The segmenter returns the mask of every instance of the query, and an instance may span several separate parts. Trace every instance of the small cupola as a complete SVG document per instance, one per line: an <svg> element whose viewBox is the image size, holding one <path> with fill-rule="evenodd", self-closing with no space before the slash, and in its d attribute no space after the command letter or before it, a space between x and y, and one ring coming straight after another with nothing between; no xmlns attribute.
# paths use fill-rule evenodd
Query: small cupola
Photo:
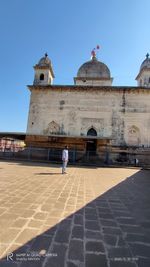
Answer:
<svg viewBox="0 0 150 267"><path fill-rule="evenodd" d="M142 63L140 67L140 69L138 74L136 78L137 82L137 86L148 87L150 87L150 60L148 52L146 55L146 58Z"/></svg>
<svg viewBox="0 0 150 267"><path fill-rule="evenodd" d="M44 57L43 57L39 60L38 65L37 63L34 67L35 73L34 80L33 84L36 85L49 85L53 84L53 80L55 76L54 75L52 64L49 58L48 57L47 52Z"/></svg>

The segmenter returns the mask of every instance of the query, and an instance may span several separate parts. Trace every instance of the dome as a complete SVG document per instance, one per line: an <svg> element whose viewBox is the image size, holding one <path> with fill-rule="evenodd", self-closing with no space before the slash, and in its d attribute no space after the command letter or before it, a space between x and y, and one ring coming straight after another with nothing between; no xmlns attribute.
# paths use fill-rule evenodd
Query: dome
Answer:
<svg viewBox="0 0 150 267"><path fill-rule="evenodd" d="M50 66L51 64L50 58L49 60L47 53L46 55L45 53L45 56L40 59L38 63L38 66Z"/></svg>
<svg viewBox="0 0 150 267"><path fill-rule="evenodd" d="M140 69L140 71L144 68L150 69L150 60L149 55L147 52L146 58L142 63Z"/></svg>
<svg viewBox="0 0 150 267"><path fill-rule="evenodd" d="M109 78L110 80L110 71L108 67L103 63L99 61L98 61L96 57L91 57L93 58L89 61L84 63L79 69L77 75L77 77L88 78Z"/></svg>

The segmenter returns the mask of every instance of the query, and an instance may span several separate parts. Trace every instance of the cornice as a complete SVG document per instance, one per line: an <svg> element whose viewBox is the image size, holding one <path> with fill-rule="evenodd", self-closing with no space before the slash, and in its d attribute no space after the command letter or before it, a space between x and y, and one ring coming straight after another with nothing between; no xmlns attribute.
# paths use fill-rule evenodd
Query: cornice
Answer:
<svg viewBox="0 0 150 267"><path fill-rule="evenodd" d="M141 91L146 92L150 92L150 87L141 87L135 86L137 87L131 86L91 86L83 85L85 86L77 85L29 85L27 86L30 91L35 90L39 90L43 91L47 90L58 91L105 91L105 92L107 91L130 92L128 91L137 92Z"/></svg>

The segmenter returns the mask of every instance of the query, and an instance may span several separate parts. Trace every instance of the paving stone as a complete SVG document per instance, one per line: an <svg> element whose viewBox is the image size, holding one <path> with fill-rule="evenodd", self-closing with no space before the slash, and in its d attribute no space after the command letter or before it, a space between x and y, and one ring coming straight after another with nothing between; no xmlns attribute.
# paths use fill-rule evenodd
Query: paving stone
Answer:
<svg viewBox="0 0 150 267"><path fill-rule="evenodd" d="M97 206L103 208L109 208L109 206L107 202L105 201L99 201L101 202L97 202L96 205Z"/></svg>
<svg viewBox="0 0 150 267"><path fill-rule="evenodd" d="M36 237L38 233L38 232L37 228L35 231L35 229L25 228L20 234L15 241L16 243L20 243L22 244L27 242L32 239Z"/></svg>
<svg viewBox="0 0 150 267"><path fill-rule="evenodd" d="M74 263L70 261L67 262L67 267L79 267L78 263Z"/></svg>
<svg viewBox="0 0 150 267"><path fill-rule="evenodd" d="M72 220L67 218L67 219L64 220L59 223L58 228L62 230L66 230L65 229L69 230L71 227Z"/></svg>
<svg viewBox="0 0 150 267"><path fill-rule="evenodd" d="M44 175L40 177L40 184L35 173L48 173L49 167L40 164L27 166L27 163L17 164L0 163L0 167L2 164L4 173L0 182L0 188L2 188L2 199L0 202L0 228L11 231L9 235L1 235L3 242L13 238L16 243L15 239L19 232L21 233L17 239L18 245L27 242L27 251L44 249L47 250L52 246L50 252L53 248L59 252L57 257L51 256L47 258L43 266L43 260L39 263L31 263L31 267L60 267L67 266L68 264L80 267L97 267L107 266L107 261L104 252L99 252L99 244L105 245L110 254L110 249L124 249L115 251L111 254L126 258L127 252L129 247L129 252L133 253L132 257L138 257L136 254L140 255L140 261L135 260L139 266L136 267L150 266L148 252L150 241L150 204L149 200L150 188L149 172L120 168L115 170L113 175L112 170L107 168L101 169L80 168L72 166L69 170L70 174L66 177L60 178L57 174L52 177ZM109 267L114 267L135 266L133 260L129 262L125 261L115 262L111 260ZM37 227L38 232L31 228L24 228L25 224L30 221L30 226ZM69 202L68 210L63 210L64 204L68 203L67 198ZM5 193L2 185L8 183ZM51 169L56 173L56 167L51 166ZM88 249L89 253L84 253L84 248ZM27 266L30 267L30 263L23 263ZM10 189L15 187L15 193ZM71 205L77 201L77 206ZM147 179L144 184L145 174ZM41 231L41 236L36 235ZM38 227L43 223L39 231ZM67 260L66 256L72 257ZM71 234L73 238L69 241ZM10 234L13 228L14 233ZM68 217L60 222L66 216ZM124 180L128 175L128 179ZM3 211L7 209L7 213ZM14 236L15 230L17 234ZM105 186L98 186L101 184Z"/></svg>
<svg viewBox="0 0 150 267"><path fill-rule="evenodd" d="M69 248L68 259L73 260L77 260L82 262L84 261L83 248L83 242L79 240L71 240L69 246Z"/></svg>
<svg viewBox="0 0 150 267"><path fill-rule="evenodd" d="M41 260L34 260L36 261L30 260L32 261L26 261L22 262L22 264L18 266L21 267L41 267L44 261L44 259L39 259Z"/></svg>
<svg viewBox="0 0 150 267"><path fill-rule="evenodd" d="M28 219L19 218L15 221L14 222L12 226L13 227L18 228L22 228L28 221Z"/></svg>
<svg viewBox="0 0 150 267"><path fill-rule="evenodd" d="M85 208L85 214L94 215L96 215L96 209L90 208Z"/></svg>
<svg viewBox="0 0 150 267"><path fill-rule="evenodd" d="M142 244L136 244L130 243L129 246L134 256L137 256L150 258L150 246Z"/></svg>
<svg viewBox="0 0 150 267"><path fill-rule="evenodd" d="M87 204L86 207L89 208L94 208L95 210L96 206L96 204L93 200L92 202Z"/></svg>
<svg viewBox="0 0 150 267"><path fill-rule="evenodd" d="M74 238L83 239L84 234L84 230L82 226L74 226L72 230L72 233L71 238Z"/></svg>
<svg viewBox="0 0 150 267"><path fill-rule="evenodd" d="M146 212L144 212L145 219L150 220L150 215L149 210Z"/></svg>
<svg viewBox="0 0 150 267"><path fill-rule="evenodd" d="M115 211L115 209L113 213L115 217L131 217L131 215L128 211L124 211L120 210L121 211Z"/></svg>
<svg viewBox="0 0 150 267"><path fill-rule="evenodd" d="M46 225L50 225L48 226L52 227L57 224L59 223L60 218L56 217L51 217L53 216L49 217L44 221L45 226Z"/></svg>
<svg viewBox="0 0 150 267"><path fill-rule="evenodd" d="M83 217L84 216L75 214L74 219L74 224L81 225L83 225Z"/></svg>
<svg viewBox="0 0 150 267"><path fill-rule="evenodd" d="M53 205L54 204L45 204L41 206L41 207L42 212L47 212L47 213L52 211Z"/></svg>
<svg viewBox="0 0 150 267"><path fill-rule="evenodd" d="M28 224L28 227L35 228L39 229L43 224L44 223L40 220L37 220L31 219Z"/></svg>
<svg viewBox="0 0 150 267"><path fill-rule="evenodd" d="M120 225L120 229L121 228L123 232L132 233L142 233L143 231L143 229L141 227L137 226L122 225Z"/></svg>
<svg viewBox="0 0 150 267"><path fill-rule="evenodd" d="M85 237L88 239L98 240L102 240L102 234L98 231L86 230L85 233Z"/></svg>
<svg viewBox="0 0 150 267"><path fill-rule="evenodd" d="M13 213L11 213L5 212L7 213L3 213L0 217L0 220L3 221L11 220L12 222L18 218L18 215Z"/></svg>
<svg viewBox="0 0 150 267"><path fill-rule="evenodd" d="M150 221L144 221L140 222L140 223L142 227L150 229Z"/></svg>
<svg viewBox="0 0 150 267"><path fill-rule="evenodd" d="M0 243L5 243L9 244L10 243L16 238L18 234L21 230L19 229L10 228L6 231L2 233L4 234L1 233L0 236Z"/></svg>
<svg viewBox="0 0 150 267"><path fill-rule="evenodd" d="M114 258L121 258L128 257L132 257L131 251L127 248L122 248L114 247L116 248L112 247L114 248L108 248L108 257L114 260L116 259Z"/></svg>
<svg viewBox="0 0 150 267"><path fill-rule="evenodd" d="M80 209L74 214L77 215L84 215L84 209Z"/></svg>
<svg viewBox="0 0 150 267"><path fill-rule="evenodd" d="M38 212L34 215L34 219L43 220L45 220L47 218L48 214L47 212Z"/></svg>
<svg viewBox="0 0 150 267"><path fill-rule="evenodd" d="M107 199L108 198L104 197L104 195L103 195L99 197L95 200L96 205L100 205L104 203L107 203Z"/></svg>
<svg viewBox="0 0 150 267"><path fill-rule="evenodd" d="M100 230L100 227L97 221L92 221L89 220L85 221L85 228L91 230Z"/></svg>
<svg viewBox="0 0 150 267"><path fill-rule="evenodd" d="M25 211L21 216L24 218L28 218L32 217L35 213L35 211L33 210L27 209L29 210L25 210Z"/></svg>
<svg viewBox="0 0 150 267"><path fill-rule="evenodd" d="M112 214L111 209L109 208L102 207L98 207L98 212L101 213L105 213Z"/></svg>
<svg viewBox="0 0 150 267"><path fill-rule="evenodd" d="M61 218L63 211L64 210L56 209L52 209L54 210L50 211L49 215L53 217L56 217Z"/></svg>
<svg viewBox="0 0 150 267"><path fill-rule="evenodd" d="M86 251L95 252L103 252L104 253L105 252L104 247L102 242L94 241L90 241L86 242Z"/></svg>
<svg viewBox="0 0 150 267"><path fill-rule="evenodd" d="M117 244L118 237L119 236L115 235L104 234L104 242L109 245L114 246Z"/></svg>
<svg viewBox="0 0 150 267"><path fill-rule="evenodd" d="M150 244L150 236L141 234L136 234L128 233L125 238L125 239L127 242L131 242L138 243L139 242L146 243Z"/></svg>
<svg viewBox="0 0 150 267"><path fill-rule="evenodd" d="M102 219L112 219L113 221L114 217L112 213L109 213L99 212L99 218Z"/></svg>
<svg viewBox="0 0 150 267"><path fill-rule="evenodd" d="M146 258L143 258L139 257L137 262L138 266L139 267L150 267L150 259Z"/></svg>
<svg viewBox="0 0 150 267"><path fill-rule="evenodd" d="M118 236L118 240L116 246L119 246L124 247L122 246L127 247L127 244L124 239L120 236Z"/></svg>
<svg viewBox="0 0 150 267"><path fill-rule="evenodd" d="M120 235L122 235L122 232L120 228L114 227L102 227L103 233L106 234Z"/></svg>
<svg viewBox="0 0 150 267"><path fill-rule="evenodd" d="M110 204L113 203L120 203L121 205L120 199L114 199L116 198L112 199L109 198L108 201Z"/></svg>
<svg viewBox="0 0 150 267"><path fill-rule="evenodd" d="M86 253L85 258L85 267L108 267L106 257L105 255L97 254L99 255L92 253Z"/></svg>
<svg viewBox="0 0 150 267"><path fill-rule="evenodd" d="M131 261L123 261L117 260L115 261L110 261L110 267L137 267L136 263Z"/></svg>
<svg viewBox="0 0 150 267"><path fill-rule="evenodd" d="M55 242L62 243L68 243L70 232L69 230L57 230L55 238Z"/></svg>
<svg viewBox="0 0 150 267"><path fill-rule="evenodd" d="M44 267L60 267L65 266L65 259L67 250L67 246L66 246L62 244L61 245L59 244L54 244L53 249L48 253L52 255L50 256L46 259L46 263L44 263Z"/></svg>
<svg viewBox="0 0 150 267"><path fill-rule="evenodd" d="M100 219L100 223L104 226L108 226L117 227L118 226L115 220L110 220Z"/></svg>
<svg viewBox="0 0 150 267"><path fill-rule="evenodd" d="M12 262L10 262L6 260L1 260L0 262L0 266L3 267L19 267L18 263Z"/></svg>
<svg viewBox="0 0 150 267"><path fill-rule="evenodd" d="M117 222L121 224L126 224L133 225L137 225L138 224L135 219L131 218L117 218Z"/></svg>
<svg viewBox="0 0 150 267"><path fill-rule="evenodd" d="M113 203L109 205L112 211L113 210L122 210L126 207L124 205L117 203Z"/></svg>
<svg viewBox="0 0 150 267"><path fill-rule="evenodd" d="M75 214L69 214L69 216L67 216L67 220L69 220L73 221L74 215Z"/></svg>
<svg viewBox="0 0 150 267"><path fill-rule="evenodd" d="M98 218L96 214L93 215L89 214L85 214L85 219L88 220L98 220Z"/></svg>

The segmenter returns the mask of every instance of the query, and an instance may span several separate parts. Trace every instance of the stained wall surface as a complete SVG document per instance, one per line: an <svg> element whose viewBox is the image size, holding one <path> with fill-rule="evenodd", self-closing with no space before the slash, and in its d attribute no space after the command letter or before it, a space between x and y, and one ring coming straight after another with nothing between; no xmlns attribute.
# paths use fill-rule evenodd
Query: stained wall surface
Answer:
<svg viewBox="0 0 150 267"><path fill-rule="evenodd" d="M146 88L132 87L112 87L68 86L29 86L31 93L29 113L27 131L27 135L40 135L47 136L53 134L57 134L71 136L86 136L89 129L95 129L98 137L107 138L112 139L112 144L117 145L123 145L150 146L150 89Z"/></svg>

